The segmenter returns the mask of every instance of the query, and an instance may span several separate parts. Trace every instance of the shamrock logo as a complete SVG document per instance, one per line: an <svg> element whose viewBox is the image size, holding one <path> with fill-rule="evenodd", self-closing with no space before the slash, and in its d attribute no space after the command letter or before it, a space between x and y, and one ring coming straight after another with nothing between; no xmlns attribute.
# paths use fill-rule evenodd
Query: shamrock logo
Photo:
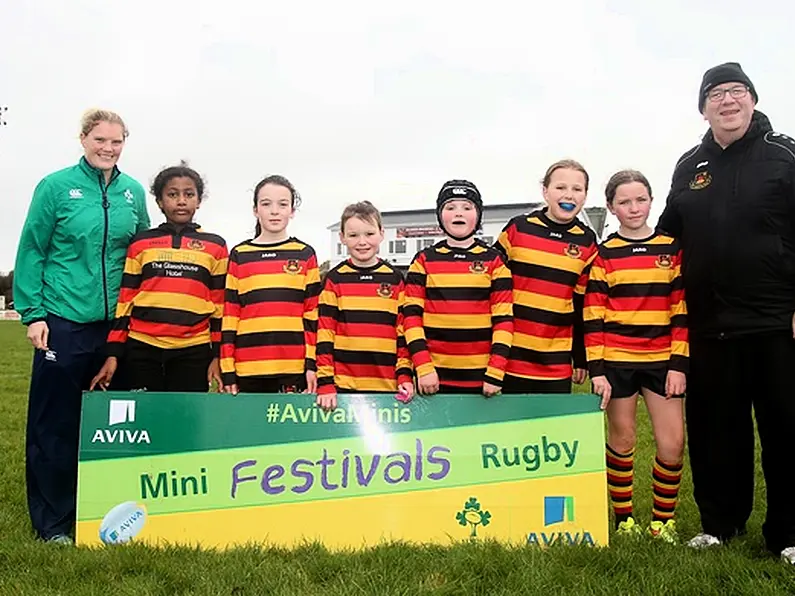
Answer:
<svg viewBox="0 0 795 596"><path fill-rule="evenodd" d="M481 510L481 506L475 497L471 497L465 504L463 510L456 514L456 519L460 525L466 527L468 523L471 527L470 538L477 538L477 526L488 526L492 517L489 511Z"/></svg>

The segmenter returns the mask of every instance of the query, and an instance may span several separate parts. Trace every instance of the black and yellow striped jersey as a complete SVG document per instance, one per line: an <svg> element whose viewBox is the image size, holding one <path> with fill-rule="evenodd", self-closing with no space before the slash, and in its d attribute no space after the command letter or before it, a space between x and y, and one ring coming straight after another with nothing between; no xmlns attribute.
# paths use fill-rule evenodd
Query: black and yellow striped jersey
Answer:
<svg viewBox="0 0 795 596"><path fill-rule="evenodd" d="M436 370L442 385L454 388L471 389L479 388L486 382L501 386L513 333L512 288L510 273L498 251L477 241L469 248L453 248L443 241L422 251L415 256L407 274L404 328L407 344L417 375L423 376Z"/></svg>
<svg viewBox="0 0 795 596"><path fill-rule="evenodd" d="M689 352L685 300L681 274L681 253L676 241L668 236L656 233L643 240L631 240L614 233L602 244L592 266L585 299L585 338L590 376L604 375L604 365L637 368L666 364L672 370L686 372Z"/></svg>
<svg viewBox="0 0 795 596"><path fill-rule="evenodd" d="M348 260L339 264L327 274L319 300L317 350L318 393L347 392L395 392L399 383L412 382L411 366L402 328L402 303L404 299L404 282L402 273L386 262L381 261L370 267L360 267Z"/></svg>
<svg viewBox="0 0 795 596"><path fill-rule="evenodd" d="M224 289L228 252L224 239L217 235L205 232L196 224L189 224L180 230L167 222L158 227L136 234L128 249L116 313L109 333L107 351L110 356L121 357L124 352L124 345L128 337L159 348L174 349L211 343L216 357L219 353Z"/></svg>
<svg viewBox="0 0 795 596"><path fill-rule="evenodd" d="M280 243L263 244L247 241L235 246L230 253L226 286L221 345L221 367L224 386L235 383L237 377L263 377L296 374L315 369L315 350L317 327L317 304L320 285L318 266L314 248L293 237Z"/></svg>
<svg viewBox="0 0 795 596"><path fill-rule="evenodd" d="M514 321L514 336L506 373L515 377L538 380L562 380L572 377L572 358L579 367L586 367L582 331L581 308L589 267L597 252L597 244L594 232L576 219L568 224L559 224L549 219L544 209L515 217L504 228L495 245L504 255L513 277Z"/></svg>

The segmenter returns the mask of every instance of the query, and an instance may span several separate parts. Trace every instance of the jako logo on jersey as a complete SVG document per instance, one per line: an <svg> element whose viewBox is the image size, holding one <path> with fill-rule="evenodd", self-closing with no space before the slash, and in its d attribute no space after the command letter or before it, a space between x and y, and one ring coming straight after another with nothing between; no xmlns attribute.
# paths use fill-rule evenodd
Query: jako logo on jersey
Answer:
<svg viewBox="0 0 795 596"><path fill-rule="evenodd" d="M689 184L689 188L693 190L699 190L704 188L710 185L712 178L709 172L700 172L695 175L693 180Z"/></svg>
<svg viewBox="0 0 795 596"><path fill-rule="evenodd" d="M83 198L83 194L81 189L77 188L73 188L75 189L70 189L69 194L70 198L74 199L79 198Z"/></svg>
<svg viewBox="0 0 795 596"><path fill-rule="evenodd" d="M93 443L119 443L138 444L143 443L152 444L147 430L129 429L96 429L91 441ZM109 400L108 422L108 426L112 426L135 422L135 418L136 404L135 400Z"/></svg>
<svg viewBox="0 0 795 596"><path fill-rule="evenodd" d="M633 253L643 253L647 252L647 248L645 247L633 247L632 252Z"/></svg>
<svg viewBox="0 0 795 596"><path fill-rule="evenodd" d="M550 232L549 236L553 238L557 238L559 239L563 238L563 235L561 233L557 232Z"/></svg>

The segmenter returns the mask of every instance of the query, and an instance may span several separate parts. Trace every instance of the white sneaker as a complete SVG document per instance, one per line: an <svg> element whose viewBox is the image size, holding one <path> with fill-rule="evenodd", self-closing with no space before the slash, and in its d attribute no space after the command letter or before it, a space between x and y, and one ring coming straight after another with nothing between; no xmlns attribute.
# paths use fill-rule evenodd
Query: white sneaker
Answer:
<svg viewBox="0 0 795 596"><path fill-rule="evenodd" d="M781 559L786 562L790 564L795 565L795 546L791 546L781 551Z"/></svg>
<svg viewBox="0 0 795 596"><path fill-rule="evenodd" d="M700 533L691 539L687 544L691 548L701 549L719 545L721 544L721 540L715 536L704 533Z"/></svg>

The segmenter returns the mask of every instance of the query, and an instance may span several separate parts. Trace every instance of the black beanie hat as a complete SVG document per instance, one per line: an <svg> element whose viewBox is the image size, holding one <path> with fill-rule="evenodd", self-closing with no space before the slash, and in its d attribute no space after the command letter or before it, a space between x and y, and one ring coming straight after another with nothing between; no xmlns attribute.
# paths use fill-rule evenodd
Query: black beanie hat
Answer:
<svg viewBox="0 0 795 596"><path fill-rule="evenodd" d="M738 82L747 86L753 97L755 102L758 102L758 95L751 81L742 69L741 65L736 62L727 62L711 68L705 72L702 81L699 96L699 111L703 114L707 96L710 90L714 87L721 84L731 82Z"/></svg>
<svg viewBox="0 0 795 596"><path fill-rule="evenodd" d="M454 200L467 200L473 203L477 212L477 221L473 232L465 238L458 238L456 239L464 240L473 235L480 228L482 219L483 208L483 204L481 195L475 184L466 180L451 180L446 182L438 193L436 207L437 220L440 226L445 233L456 238L449 231L444 229L441 216L442 209L447 202Z"/></svg>

